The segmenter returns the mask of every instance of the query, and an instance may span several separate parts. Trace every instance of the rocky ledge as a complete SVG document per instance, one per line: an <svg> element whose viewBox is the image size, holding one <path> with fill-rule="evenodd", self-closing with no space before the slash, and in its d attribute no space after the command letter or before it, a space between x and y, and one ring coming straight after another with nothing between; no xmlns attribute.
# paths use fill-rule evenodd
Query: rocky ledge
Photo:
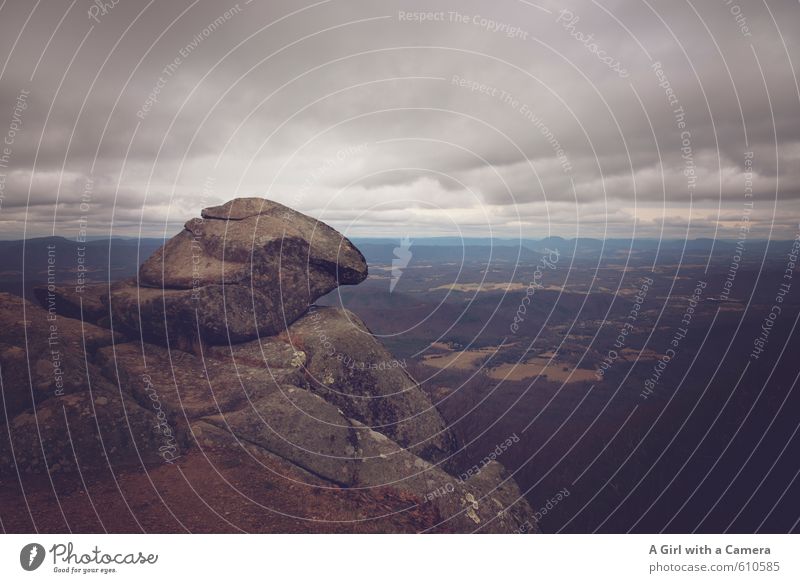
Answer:
<svg viewBox="0 0 800 583"><path fill-rule="evenodd" d="M25 491L25 484L46 478L56 494L58 480L79 476L87 491L85 476L106 472L118 483L118 476L145 473L150 481L174 468L176 481L184 480L214 459L225 460L210 466L216 475L256 462L261 469L257 479L271 492L256 500L231 485L230 497L286 517L284 490L292 492L294 518L312 524L307 530L327 531L325 524L347 525L343 530L362 531L372 521L384 531L527 532L535 522L531 508L498 462L490 462L466 480L459 479L454 457L459 447L433 403L356 315L345 310L313 305L318 298L343 284L356 284L368 277L366 261L352 243L329 226L272 201L248 197L204 210L142 265L137 279L75 290L53 286L36 290L41 307L9 294L0 295L0 369L5 427L0 430L0 483ZM268 516L246 529L272 531L287 528ZM322 491L336 511L319 518L319 500L308 496Z"/></svg>

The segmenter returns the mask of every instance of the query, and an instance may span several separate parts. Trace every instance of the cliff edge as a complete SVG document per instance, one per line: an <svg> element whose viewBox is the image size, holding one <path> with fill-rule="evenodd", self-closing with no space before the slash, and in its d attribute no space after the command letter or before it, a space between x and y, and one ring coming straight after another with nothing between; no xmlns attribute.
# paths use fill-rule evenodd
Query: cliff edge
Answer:
<svg viewBox="0 0 800 583"><path fill-rule="evenodd" d="M341 285L356 285L368 276L365 258L347 238L323 223L270 200L242 197L206 210L143 263L135 280L66 289L52 286L36 290L41 307L15 296L0 293L0 378L3 392L0 449L0 478L9 508L15 495L36 502L3 513L6 530L213 532L529 532L535 522L531 508L498 462L491 462L467 480L457 479L453 459L459 446L432 402L355 314L343 309L315 306L314 301Z"/></svg>

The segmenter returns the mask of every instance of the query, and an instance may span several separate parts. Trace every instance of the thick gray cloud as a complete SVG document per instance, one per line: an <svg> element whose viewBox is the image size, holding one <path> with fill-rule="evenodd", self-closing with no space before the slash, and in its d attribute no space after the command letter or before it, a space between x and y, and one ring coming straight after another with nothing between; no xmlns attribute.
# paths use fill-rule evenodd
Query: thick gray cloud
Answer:
<svg viewBox="0 0 800 583"><path fill-rule="evenodd" d="M734 236L745 205L753 201L753 231L778 237L794 237L800 210L800 98L794 64L800 63L798 47L800 5L790 0L761 3L636 1L560 2L396 1L244 2L120 0L116 3L6 1L1 8L0 133L11 140L3 156L0 220L4 238L52 232L72 237L82 216L89 215L92 234L169 234L201 208L238 195L262 195L282 201L357 235L494 234L505 236L683 234Z"/></svg>

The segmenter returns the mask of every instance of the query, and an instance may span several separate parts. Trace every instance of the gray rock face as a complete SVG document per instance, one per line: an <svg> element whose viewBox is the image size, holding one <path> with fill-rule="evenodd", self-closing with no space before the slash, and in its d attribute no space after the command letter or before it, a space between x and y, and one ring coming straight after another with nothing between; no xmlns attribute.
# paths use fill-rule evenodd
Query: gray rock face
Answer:
<svg viewBox="0 0 800 583"><path fill-rule="evenodd" d="M479 472L466 480L460 480L402 448L381 434L353 422L358 436L359 453L362 458L358 473L358 485L371 487L389 485L409 492L421 498L424 504L433 504L444 518L441 528L445 530L454 529L458 532L483 532L510 533L518 531L525 523L536 524L530 520L532 511L513 479L509 479L502 465L493 461L482 467Z"/></svg>
<svg viewBox="0 0 800 583"><path fill-rule="evenodd" d="M208 417L203 420L222 429L227 429L239 438L252 443L284 458L319 477L344 486L354 484L357 462L356 449L350 423L337 409L318 396L297 387L284 385L281 391L258 400L236 412Z"/></svg>
<svg viewBox="0 0 800 583"><path fill-rule="evenodd" d="M79 320L60 316L55 309L45 310L17 296L0 292L0 367L6 414L11 417L52 397L86 390L90 383L97 388L113 388L92 363L90 356L96 349L111 344L115 336L110 331ZM0 418L2 418L3 401L0 401Z"/></svg>
<svg viewBox="0 0 800 583"><path fill-rule="evenodd" d="M355 419L388 436L423 458L433 461L442 460L455 450L455 441L440 415L427 396L407 373L402 362L395 359L371 333L364 323L354 313L341 309L319 307L312 310L289 327L285 336L290 344L303 350L307 359L306 367L311 388L325 399L341 408L348 417Z"/></svg>
<svg viewBox="0 0 800 583"><path fill-rule="evenodd" d="M236 411L207 417L192 425L199 443L209 438L211 444L219 440L219 435L209 434L208 425L232 434L242 446L256 446L295 464L313 476L347 488L370 488L391 487L411 494L426 504L432 504L444 518L441 526L443 530L501 532L513 532L530 519L531 510L512 480L508 480L499 463L492 462L483 467L478 474L465 481L458 480L439 467L424 460L380 433L348 418L335 406L306 390L285 384L281 390Z"/></svg>
<svg viewBox="0 0 800 583"><path fill-rule="evenodd" d="M326 400L341 409L346 417L359 421L388 436L425 459L439 462L455 451L455 440L431 401L404 369L404 364L393 357L375 338L359 318L347 310L312 306L308 313L293 323L285 333L235 345L210 347L206 353L216 358L230 358L239 365L280 370L298 368L304 372L305 384Z"/></svg>
<svg viewBox="0 0 800 583"><path fill-rule="evenodd" d="M240 364L235 367L221 360L207 357L201 358L181 350L172 350L159 346L132 342L104 348L98 351L97 358L108 378L117 379L119 388L145 407L155 404L164 411L169 421L177 426L185 426L187 421L225 411L234 411L280 390L280 384L287 382L303 382L303 375L295 368L269 370Z"/></svg>
<svg viewBox="0 0 800 583"><path fill-rule="evenodd" d="M203 209L201 218L192 219L186 223L185 230L172 239L140 267L140 282L147 286L186 289L204 285L228 283L274 289L283 277L291 283L305 280L308 293L317 297L330 291L340 284L358 284L367 277L367 265L361 253L342 235L323 223L275 202L258 198L239 198L220 206Z"/></svg>
<svg viewBox="0 0 800 583"><path fill-rule="evenodd" d="M361 253L342 235L323 223L272 201L256 198L242 198L202 211L202 218L188 220L184 230L169 241L140 267L139 286L112 292L111 307L115 320L127 329L142 332L146 339L164 344L166 334L179 346L193 345L195 336L209 345L243 341L279 332L304 313L315 300L342 284L357 284L367 277L367 265Z"/></svg>
<svg viewBox="0 0 800 583"><path fill-rule="evenodd" d="M236 459L244 454L256 460L267 467L285 467L294 475L298 475L304 485L330 487L330 481L321 478L314 474L304 470L300 467L273 453L248 441L240 439L227 428L221 428L201 419L191 423L190 431L193 442L199 449L224 449L231 459Z"/></svg>
<svg viewBox="0 0 800 583"><path fill-rule="evenodd" d="M131 286L118 289L111 293L112 323L115 329L120 328L141 336L147 341L180 349L197 351L199 344L222 344L249 340L261 334L280 329L279 316L271 299L258 291L236 285L207 285L194 290L161 289Z"/></svg>
<svg viewBox="0 0 800 583"><path fill-rule="evenodd" d="M35 412L26 412L15 417L4 431L10 433L11 441L9 445L7 434L0 441L0 467L5 475L10 476L16 473L69 472L107 467L120 468L173 460L180 455L180 447L176 439L161 432L156 414L139 406L133 400L108 391L84 391L50 399L39 405Z"/></svg>
<svg viewBox="0 0 800 583"><path fill-rule="evenodd" d="M81 320L95 324L107 321L108 313L107 302L104 304L101 298L109 294L109 284L87 284L80 287L80 291L76 290L76 286L38 286L34 288L34 295L41 306L47 309L48 303L52 302L53 307L57 314L64 317Z"/></svg>

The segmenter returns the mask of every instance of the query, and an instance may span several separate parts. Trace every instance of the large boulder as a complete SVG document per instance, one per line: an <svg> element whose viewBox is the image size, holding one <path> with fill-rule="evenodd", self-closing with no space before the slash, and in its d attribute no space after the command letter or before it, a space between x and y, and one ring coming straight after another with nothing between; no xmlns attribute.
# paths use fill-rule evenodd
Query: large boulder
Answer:
<svg viewBox="0 0 800 583"><path fill-rule="evenodd" d="M219 206L203 209L200 218L188 220L183 231L169 241L140 267L140 281L145 286L191 289L203 285L228 283L251 285L272 294L282 278L308 289L289 289L288 292L307 292L314 297L304 307L341 284L358 284L367 277L367 266L363 256L344 236L325 224L276 202L259 198L238 198Z"/></svg>
<svg viewBox="0 0 800 583"><path fill-rule="evenodd" d="M262 315L275 314L275 305L269 297L257 290L237 285L213 285L202 286L194 290L147 288L133 285L120 288L111 293L112 327L133 333L151 342L200 353L199 345L243 342L272 331L272 325L261 329L258 324Z"/></svg>
<svg viewBox="0 0 800 583"><path fill-rule="evenodd" d="M189 220L182 231L151 256L139 269L139 287L132 286L111 292L111 309L115 322L130 330L142 333L146 339L163 344L169 341L180 347L191 347L197 343L218 344L243 341L280 332L306 311L315 300L342 284L356 284L367 278L367 265L361 253L344 236L325 224L273 201L257 198L241 198L202 211L202 217Z"/></svg>

